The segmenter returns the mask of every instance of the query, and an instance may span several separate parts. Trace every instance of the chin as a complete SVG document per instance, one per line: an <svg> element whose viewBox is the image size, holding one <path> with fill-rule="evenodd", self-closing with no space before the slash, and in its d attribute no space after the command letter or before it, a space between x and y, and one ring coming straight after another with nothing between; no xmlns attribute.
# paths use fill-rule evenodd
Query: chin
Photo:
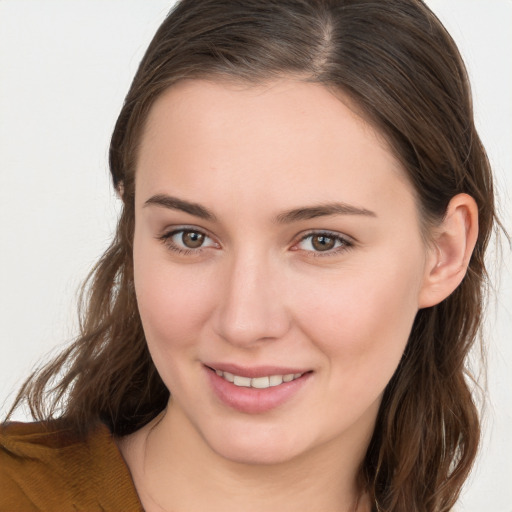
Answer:
<svg viewBox="0 0 512 512"><path fill-rule="evenodd" d="M300 454L270 445L262 447L261 445L243 446L238 444L228 446L212 447L218 455L225 459L238 464L249 465L277 465L286 463L296 458Z"/></svg>
<svg viewBox="0 0 512 512"><path fill-rule="evenodd" d="M302 440L290 437L290 432L268 426L252 427L233 429L225 428L217 432L207 433L203 437L213 451L222 458L236 463L248 465L273 465L285 463L296 458L309 449L309 444Z"/></svg>

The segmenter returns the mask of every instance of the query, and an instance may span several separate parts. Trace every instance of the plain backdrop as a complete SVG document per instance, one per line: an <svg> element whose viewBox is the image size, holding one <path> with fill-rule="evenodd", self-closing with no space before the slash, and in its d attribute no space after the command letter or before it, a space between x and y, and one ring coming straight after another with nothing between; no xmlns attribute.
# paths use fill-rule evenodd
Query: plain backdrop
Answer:
<svg viewBox="0 0 512 512"><path fill-rule="evenodd" d="M119 206L109 181L107 162L109 136L136 67L153 34L171 6L171 0L0 0L0 404L4 413L14 391L35 364L64 345L76 333L75 299L78 286L110 240ZM477 124L495 170L503 220L511 233L512 157L512 2L508 0L431 0L427 2L456 39L467 64L473 87ZM512 512L512 286L510 249L504 248L500 283L490 308L487 326L489 349L488 405L485 420L485 439L478 462L466 489L459 509L470 512Z"/></svg>

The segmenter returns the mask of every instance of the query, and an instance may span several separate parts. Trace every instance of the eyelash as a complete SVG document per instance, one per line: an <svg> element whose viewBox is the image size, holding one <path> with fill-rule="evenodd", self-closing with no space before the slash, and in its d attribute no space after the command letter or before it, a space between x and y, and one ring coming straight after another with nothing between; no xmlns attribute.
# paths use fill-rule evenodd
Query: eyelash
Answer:
<svg viewBox="0 0 512 512"><path fill-rule="evenodd" d="M305 251L308 257L324 257L335 256L354 248L354 242L347 237L345 237L337 233L328 231L311 231L301 237L299 241L292 246L295 247L300 243L310 238L323 236L327 238L331 239L340 244L339 246L329 250L323 251L317 251L311 250ZM293 249L297 251L301 249Z"/></svg>
<svg viewBox="0 0 512 512"><path fill-rule="evenodd" d="M323 236L333 240L341 245L325 251L304 250L308 257L325 257L338 255L351 249L354 247L354 243L346 237L344 237L337 233L326 231L312 231L302 236L292 247L292 250L297 251L301 249L296 248L300 243L305 241L310 238ZM203 251L205 247L201 246L195 249L186 249L178 246L171 240L175 235L186 232L202 234L207 239L212 239L204 231L197 229L185 227L173 230L157 237L167 248L181 255L199 255Z"/></svg>
<svg viewBox="0 0 512 512"><path fill-rule="evenodd" d="M172 239L175 235L182 233L182 234L187 232L201 234L206 238L211 239L204 231L195 228L189 227L181 227L181 228L172 230L157 237L165 246L167 248L181 255L198 255L204 250L203 246L193 249L189 248L187 249L180 247L173 242Z"/></svg>

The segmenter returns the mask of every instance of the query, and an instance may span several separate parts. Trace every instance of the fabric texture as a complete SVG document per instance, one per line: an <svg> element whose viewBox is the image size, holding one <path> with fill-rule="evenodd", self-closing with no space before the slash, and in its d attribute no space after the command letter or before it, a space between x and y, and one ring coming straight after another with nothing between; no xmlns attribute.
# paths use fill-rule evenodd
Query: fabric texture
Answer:
<svg viewBox="0 0 512 512"><path fill-rule="evenodd" d="M61 512L73 511L136 512L143 511L128 469L107 427L101 423L90 431L85 439L81 439L65 428L61 421L46 423L7 423L0 426L0 512L26 512L30 511Z"/></svg>

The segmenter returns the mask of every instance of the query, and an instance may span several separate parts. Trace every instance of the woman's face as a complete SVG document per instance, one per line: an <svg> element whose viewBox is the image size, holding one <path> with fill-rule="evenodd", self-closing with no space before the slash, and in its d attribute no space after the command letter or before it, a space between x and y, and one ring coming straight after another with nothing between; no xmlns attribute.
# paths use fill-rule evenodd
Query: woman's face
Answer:
<svg viewBox="0 0 512 512"><path fill-rule="evenodd" d="M193 429L211 450L230 460L258 463L280 462L321 448L359 446L362 454L371 436L382 393L398 365L419 307L429 255L421 236L415 198L399 164L382 138L339 98L320 85L283 79L260 87L194 80L178 83L158 99L151 110L141 143L136 172L136 223L134 243L135 286L141 316L151 356L172 397L172 408L184 428Z"/></svg>

